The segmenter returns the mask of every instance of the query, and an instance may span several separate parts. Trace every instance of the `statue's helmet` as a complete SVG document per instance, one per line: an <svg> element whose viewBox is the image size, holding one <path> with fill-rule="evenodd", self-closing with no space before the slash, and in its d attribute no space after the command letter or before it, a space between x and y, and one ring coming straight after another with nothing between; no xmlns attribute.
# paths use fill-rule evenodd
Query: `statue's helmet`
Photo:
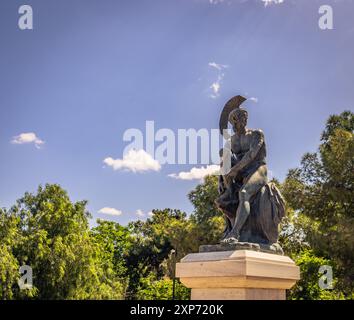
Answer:
<svg viewBox="0 0 354 320"><path fill-rule="evenodd" d="M219 125L220 133L224 136L225 140L229 138L229 134L227 132L228 122L230 121L231 122L230 118L231 116L236 117L240 115L240 113L246 114L247 116L247 111L244 109L240 108L240 105L247 99L242 96L238 95L239 96L235 96L228 101L225 105L221 113L220 118ZM233 111L235 111L236 112L234 114Z"/></svg>

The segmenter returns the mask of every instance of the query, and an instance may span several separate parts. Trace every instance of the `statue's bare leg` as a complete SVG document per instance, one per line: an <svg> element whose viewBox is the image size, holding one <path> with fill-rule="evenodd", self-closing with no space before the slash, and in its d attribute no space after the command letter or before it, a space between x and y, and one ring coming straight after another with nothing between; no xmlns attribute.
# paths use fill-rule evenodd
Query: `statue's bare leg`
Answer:
<svg viewBox="0 0 354 320"><path fill-rule="evenodd" d="M239 192L239 203L233 228L226 238L234 238L238 240L240 235L240 232L246 221L250 213L250 198L258 192L261 187L267 183L267 171L266 164L258 168L252 175L248 177Z"/></svg>

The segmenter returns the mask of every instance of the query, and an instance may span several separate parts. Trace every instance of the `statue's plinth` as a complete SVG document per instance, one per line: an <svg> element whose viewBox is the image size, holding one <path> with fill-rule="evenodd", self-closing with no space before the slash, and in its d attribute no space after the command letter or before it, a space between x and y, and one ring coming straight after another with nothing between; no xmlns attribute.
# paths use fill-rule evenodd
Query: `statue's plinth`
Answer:
<svg viewBox="0 0 354 320"><path fill-rule="evenodd" d="M285 290L291 288L300 278L299 268L295 264L289 257L261 252L246 250L237 250L233 251L206 252L187 254L176 267L176 275L185 286L192 289L191 296L191 300L282 300L286 299Z"/></svg>

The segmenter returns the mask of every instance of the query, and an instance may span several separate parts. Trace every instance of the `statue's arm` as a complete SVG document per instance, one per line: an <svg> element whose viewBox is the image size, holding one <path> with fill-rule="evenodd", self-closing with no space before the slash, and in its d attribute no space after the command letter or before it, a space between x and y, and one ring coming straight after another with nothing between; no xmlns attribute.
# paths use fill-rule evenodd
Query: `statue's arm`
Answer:
<svg viewBox="0 0 354 320"><path fill-rule="evenodd" d="M236 176L238 172L251 163L257 155L261 148L264 142L264 135L262 131L260 130L255 130L253 133L252 139L249 151L245 154L239 162L232 167L229 174L232 176Z"/></svg>

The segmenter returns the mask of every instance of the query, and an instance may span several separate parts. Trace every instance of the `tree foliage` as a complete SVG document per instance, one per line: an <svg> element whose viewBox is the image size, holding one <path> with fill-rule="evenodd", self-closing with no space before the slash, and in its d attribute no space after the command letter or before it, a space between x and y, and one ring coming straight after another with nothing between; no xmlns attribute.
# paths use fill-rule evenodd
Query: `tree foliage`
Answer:
<svg viewBox="0 0 354 320"><path fill-rule="evenodd" d="M297 264L300 268L301 278L294 287L290 289L288 294L288 298L292 300L333 300L344 299L344 295L342 292L334 290L329 290L321 288L319 284L319 281L323 275L320 271L320 268L323 266L333 267L333 263L331 260L320 257L315 255L313 251L309 249L301 250L297 255L292 255ZM332 280L332 285L336 285L337 281L337 277Z"/></svg>
<svg viewBox="0 0 354 320"><path fill-rule="evenodd" d="M46 185L43 189L40 185L36 194L26 193L22 198L18 200L16 205L7 212L1 211L1 232L7 239L2 245L7 248L5 258L11 270L11 277L5 277L7 283L5 288L12 286L13 290L9 292L8 288L3 294L4 298L15 298L60 299L98 299L121 298L123 288L120 282L116 281L115 276L109 267L104 268L99 262L103 255L103 249L91 239L88 221L89 215L85 208L87 203L84 201L72 203L64 190L59 185ZM19 265L29 265L33 271L33 289L19 290L17 284Z"/></svg>
<svg viewBox="0 0 354 320"><path fill-rule="evenodd" d="M222 212L215 206L215 201L218 196L218 177L214 175L210 175L205 177L203 182L195 187L188 195L189 199L194 206L194 210L190 218L197 227L198 232L197 233L199 244L216 244L220 240L224 226L224 221Z"/></svg>
<svg viewBox="0 0 354 320"><path fill-rule="evenodd" d="M166 277L157 280L155 273L152 273L146 277L141 278L139 289L137 293L137 299L148 300L171 300L173 297L173 279ZM175 284L175 300L190 300L190 290L184 286L176 279Z"/></svg>
<svg viewBox="0 0 354 320"><path fill-rule="evenodd" d="M354 289L354 201L353 185L354 177L354 122L353 113L348 111L338 115L331 116L327 122L326 127L322 135L321 142L317 153L308 153L303 156L300 167L290 170L283 186L283 191L289 206L302 220L301 229L305 235L305 239L316 255L331 260L336 267L336 271L338 278L336 289L344 292L347 296L351 295Z"/></svg>
<svg viewBox="0 0 354 320"><path fill-rule="evenodd" d="M17 244L18 234L18 227L17 229L18 222L16 217L8 215L6 211L2 209L0 209L0 276L0 298L6 299L10 299L14 298L14 285L17 283L18 277L19 264L11 249Z"/></svg>
<svg viewBox="0 0 354 320"><path fill-rule="evenodd" d="M193 230L194 226L188 218L185 213L179 210L166 209L162 210L153 210L153 215L144 222L140 221L133 222L128 225L133 238L131 249L126 259L127 263L130 267L128 273L130 280L128 289L130 298L135 298L138 292L141 288L141 278L149 277L153 272L156 276L156 280L165 277L172 278L174 265L174 259L180 259L187 253L195 251L198 246L193 236ZM171 253L172 249L176 251L178 257L174 257Z"/></svg>

